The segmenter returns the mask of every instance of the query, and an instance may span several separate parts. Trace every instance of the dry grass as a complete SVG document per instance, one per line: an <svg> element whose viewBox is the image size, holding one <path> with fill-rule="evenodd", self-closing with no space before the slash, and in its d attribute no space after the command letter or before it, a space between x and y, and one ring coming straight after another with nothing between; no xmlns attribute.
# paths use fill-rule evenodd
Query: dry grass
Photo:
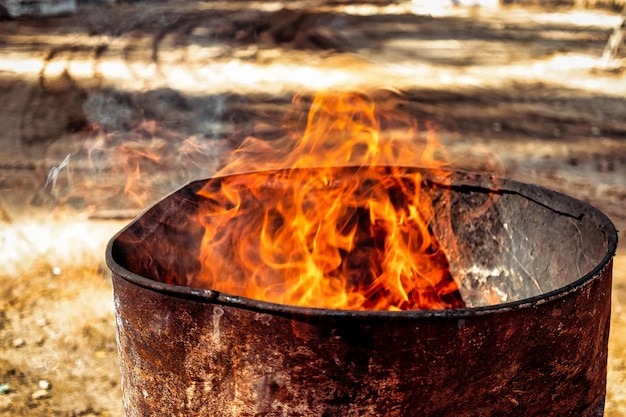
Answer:
<svg viewBox="0 0 626 417"><path fill-rule="evenodd" d="M615 258L615 264L613 276L613 295L611 328L609 344L608 376L607 387L608 394L606 408L606 415L615 417L622 416L626 416L626 390L622 389L626 386L626 359L623 352L626 345L626 291L626 251L622 250Z"/></svg>
<svg viewBox="0 0 626 417"><path fill-rule="evenodd" d="M0 299L0 309L4 312L0 329L0 383L8 384L11 390L0 398L0 416L32 415L34 405L46 415L122 415L119 395L119 374L113 324L113 306L110 285L103 262L104 247L108 239L121 225L115 222L90 222L73 213L65 213L28 210L28 215L14 214L10 224L1 224L0 253L3 257L0 272L4 284ZM48 398L36 400L31 397L39 388L40 379L51 382Z"/></svg>

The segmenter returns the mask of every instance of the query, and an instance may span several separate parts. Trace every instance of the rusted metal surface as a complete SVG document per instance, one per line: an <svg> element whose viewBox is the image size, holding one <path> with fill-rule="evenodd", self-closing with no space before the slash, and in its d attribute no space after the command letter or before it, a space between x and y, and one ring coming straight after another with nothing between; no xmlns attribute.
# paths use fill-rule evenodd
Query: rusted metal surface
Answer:
<svg viewBox="0 0 626 417"><path fill-rule="evenodd" d="M500 286L509 301L495 306L481 305L479 299L473 308L431 311L365 312L307 309L259 302L190 286L197 263L194 259L201 234L192 214L197 206L195 192L202 183L193 183L164 199L112 239L107 250L107 262L112 271L124 402L127 416L464 416L602 416L605 391L612 259L617 243L616 231L604 214L581 202L544 189L508 181L457 174L451 187L454 218L486 199L498 189L498 198L472 222L453 221L453 229L463 243L460 258L455 260L456 273L463 275L466 296L485 287ZM499 268L505 272L482 275L476 270ZM438 238L443 242L450 239L442 229Z"/></svg>

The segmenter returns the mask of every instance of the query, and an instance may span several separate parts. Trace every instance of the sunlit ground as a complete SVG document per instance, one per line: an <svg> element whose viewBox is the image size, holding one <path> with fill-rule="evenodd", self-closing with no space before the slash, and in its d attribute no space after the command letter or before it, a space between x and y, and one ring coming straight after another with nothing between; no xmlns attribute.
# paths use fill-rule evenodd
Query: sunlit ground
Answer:
<svg viewBox="0 0 626 417"><path fill-rule="evenodd" d="M193 43L181 44L167 37L161 40L158 62L152 62L151 40L140 38L133 40L143 47L128 56L125 40L100 36L85 37L77 34L74 40L81 43L81 51L70 51L60 48L68 42L68 35L31 34L5 34L2 39L13 46L0 51L0 71L33 79L43 76L54 79L66 71L81 85L92 86L95 79L101 84L133 91L168 87L190 94L211 94L235 91L243 93L271 92L275 93L300 91L304 89L361 88L376 86L404 88L419 85L438 87L462 86L483 87L502 87L518 81L543 83L619 96L626 94L626 84L616 82L615 73L598 71L591 76L590 71L599 68L602 48L587 48L590 30L610 30L619 23L619 15L598 11L573 11L562 13L538 13L521 9L512 9L502 13L494 9L446 8L446 18L484 17L486 30L504 30L514 22L525 21L529 25L557 25L563 29L538 30L535 37L522 38L524 45L511 47L511 38L425 39L406 29L406 35L385 39L383 45L373 53L360 49L358 54L311 54L305 51L292 51L286 55L282 48L258 48L254 45L225 55L225 46L218 42L205 44ZM418 10L404 6L384 7L366 6L341 8L353 14L368 16L381 12L402 15ZM34 56L29 45L40 44L60 49L51 60ZM570 51L549 50L549 41L580 42L580 47ZM108 50L94 59L94 50L105 41L110 42ZM267 4L265 10L277 10L276 4ZM347 39L362 35L348 32ZM423 25L436 25L431 20ZM231 59L238 55L243 59Z"/></svg>

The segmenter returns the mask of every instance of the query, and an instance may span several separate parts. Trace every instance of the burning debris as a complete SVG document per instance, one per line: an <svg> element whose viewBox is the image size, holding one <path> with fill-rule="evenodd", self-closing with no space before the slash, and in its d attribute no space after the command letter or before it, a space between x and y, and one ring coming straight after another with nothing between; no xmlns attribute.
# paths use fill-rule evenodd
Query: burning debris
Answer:
<svg viewBox="0 0 626 417"><path fill-rule="evenodd" d="M394 108L395 114L385 114L369 96L353 93L319 93L311 102L304 133L290 132L284 137L270 142L249 137L236 152L235 158L221 173L265 169L281 166L289 169L270 172L265 171L232 176L209 182L199 193L203 198L199 219L205 230L200 251L201 270L194 282L194 286L276 303L324 308L390 310L457 308L465 306L458 291L458 286L450 274L446 255L430 229L435 210L428 194L422 190L422 177L420 171L410 175L395 167L400 160L436 170L444 178L443 162L437 160L437 141L432 131L420 135L411 119ZM360 167L349 171L336 169L346 165ZM304 98L296 97L296 104Z"/></svg>
<svg viewBox="0 0 626 417"><path fill-rule="evenodd" d="M418 172L408 175L400 169L373 167L353 170L329 169L283 170L231 176L207 183L199 193L203 198L198 216L206 231L200 249L201 271L193 282L194 286L276 303L322 308L384 310L432 309L464 307L457 285L450 274L446 255L430 229L433 210L426 214L422 205L430 205L429 197L422 189L422 175Z"/></svg>

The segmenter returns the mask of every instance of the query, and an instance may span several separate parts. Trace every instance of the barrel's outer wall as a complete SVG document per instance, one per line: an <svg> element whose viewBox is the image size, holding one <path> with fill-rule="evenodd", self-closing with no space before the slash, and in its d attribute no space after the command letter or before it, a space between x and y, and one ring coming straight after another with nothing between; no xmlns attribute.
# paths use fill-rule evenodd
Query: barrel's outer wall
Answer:
<svg viewBox="0 0 626 417"><path fill-rule="evenodd" d="M146 416L390 416L438 416L445 417L482 416L602 416L606 385L612 260L601 271L585 283L550 301L508 308L477 315L429 317L401 313L395 318L333 314L298 314L264 310L197 297L161 292L135 284L113 272L113 279L118 345L121 364L123 399L127 417Z"/></svg>

